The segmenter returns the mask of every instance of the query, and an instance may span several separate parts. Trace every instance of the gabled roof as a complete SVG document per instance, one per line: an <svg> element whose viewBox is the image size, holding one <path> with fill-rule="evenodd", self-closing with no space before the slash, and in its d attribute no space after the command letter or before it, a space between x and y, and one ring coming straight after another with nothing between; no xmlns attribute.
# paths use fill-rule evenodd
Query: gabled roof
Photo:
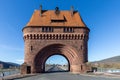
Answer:
<svg viewBox="0 0 120 80"><path fill-rule="evenodd" d="M86 26L82 20L82 19L77 11L74 11L73 15L72 16L70 11L60 11L60 13L58 14L55 13L55 10L42 10L42 15L40 15L40 10L35 10L30 20L26 26L34 26L32 27L37 26L47 26L58 27L56 26L62 27L66 26L67 28L67 26L72 27L86 27Z"/></svg>

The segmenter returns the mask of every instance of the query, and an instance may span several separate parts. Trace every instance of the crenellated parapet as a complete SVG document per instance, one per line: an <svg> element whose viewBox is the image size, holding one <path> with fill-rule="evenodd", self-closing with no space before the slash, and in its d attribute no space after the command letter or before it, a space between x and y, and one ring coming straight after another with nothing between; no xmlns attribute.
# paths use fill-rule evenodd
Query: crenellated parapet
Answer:
<svg viewBox="0 0 120 80"><path fill-rule="evenodd" d="M33 34L24 34L24 40L39 40L37 39L44 40L88 40L88 34L72 33L58 33L60 34L54 33L47 33L35 34L31 33Z"/></svg>

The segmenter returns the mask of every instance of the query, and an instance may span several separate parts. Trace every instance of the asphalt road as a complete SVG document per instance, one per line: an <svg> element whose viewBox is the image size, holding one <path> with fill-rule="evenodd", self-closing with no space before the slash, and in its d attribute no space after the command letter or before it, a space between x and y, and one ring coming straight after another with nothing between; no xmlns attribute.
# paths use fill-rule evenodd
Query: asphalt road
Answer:
<svg viewBox="0 0 120 80"><path fill-rule="evenodd" d="M46 72L57 72L60 71L58 72L64 71L66 70L64 70L58 66L53 66L53 67L47 70Z"/></svg>
<svg viewBox="0 0 120 80"><path fill-rule="evenodd" d="M104 77L100 76L102 77L98 76L90 76L77 74L73 74L68 72L60 72L58 73L49 73L39 74L35 76L18 79L14 79L17 80L120 80L120 78Z"/></svg>
<svg viewBox="0 0 120 80"><path fill-rule="evenodd" d="M57 66L55 66L51 67L49 70L48 68L48 72L52 72L53 73L49 73L39 74L35 76L28 77L19 79L14 79L17 80L120 80L120 78L104 77L106 76L102 77L104 76L97 76L99 75L95 76L90 76L86 75L74 74L67 72L61 72L64 71L61 67ZM58 71L60 72L57 72Z"/></svg>

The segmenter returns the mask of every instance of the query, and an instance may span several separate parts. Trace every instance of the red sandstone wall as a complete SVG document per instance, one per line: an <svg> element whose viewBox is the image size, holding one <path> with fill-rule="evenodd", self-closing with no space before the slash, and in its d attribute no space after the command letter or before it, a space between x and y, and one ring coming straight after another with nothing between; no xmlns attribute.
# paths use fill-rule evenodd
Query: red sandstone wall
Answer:
<svg viewBox="0 0 120 80"><path fill-rule="evenodd" d="M76 28L74 29L74 33L63 33L63 28L55 28L53 33L56 34L75 34L74 37L77 33L77 35L79 34L81 35L79 36L80 38L77 38L73 37L73 39L58 39L60 38L56 39L57 38L49 40L47 39L39 39L41 38L36 35L39 34L43 34L43 32L41 32L41 28L36 27L34 28L24 28L23 33L24 33L25 49L25 58L24 62L25 62L29 65L31 65L32 71L32 72L36 72L36 71L40 72L40 67L38 66L39 67L38 70L35 70L35 60L36 56L40 51L40 50L49 45L56 44L62 44L70 47L75 53L72 55L77 55L73 58L75 59L71 59L74 61L72 61L69 59L70 60L71 64L71 66L70 71L73 72L79 72L83 71L81 69L81 65L82 65L88 61L87 51L87 47L88 35L89 31L88 29ZM30 34L34 34L32 36L32 39L30 38ZM67 56L64 52L66 51L62 49L63 50L62 52ZM51 33L44 33L47 34L53 34ZM43 57L43 59L41 58L42 61L45 57ZM69 48L63 47L67 49ZM83 34L83 37L80 37L82 36ZM69 57L69 56L68 54L68 59ZM43 55L46 56L48 55ZM52 52L51 54L53 54Z"/></svg>

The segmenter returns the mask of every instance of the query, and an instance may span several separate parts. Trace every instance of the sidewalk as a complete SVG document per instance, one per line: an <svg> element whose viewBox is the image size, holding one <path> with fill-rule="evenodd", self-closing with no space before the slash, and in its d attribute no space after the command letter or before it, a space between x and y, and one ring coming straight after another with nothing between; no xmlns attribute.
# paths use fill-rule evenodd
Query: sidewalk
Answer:
<svg viewBox="0 0 120 80"><path fill-rule="evenodd" d="M15 78L19 79L17 78L22 78L26 77L35 76L35 74L28 74L24 75L18 74L13 74L15 75L3 76L5 77L0 77L0 80L4 80L13 79L17 79Z"/></svg>
<svg viewBox="0 0 120 80"><path fill-rule="evenodd" d="M96 72L92 73L82 74L80 74L86 76L90 76L99 77L97 76L102 77L107 77L116 78L120 78L120 74L109 73L101 72Z"/></svg>

